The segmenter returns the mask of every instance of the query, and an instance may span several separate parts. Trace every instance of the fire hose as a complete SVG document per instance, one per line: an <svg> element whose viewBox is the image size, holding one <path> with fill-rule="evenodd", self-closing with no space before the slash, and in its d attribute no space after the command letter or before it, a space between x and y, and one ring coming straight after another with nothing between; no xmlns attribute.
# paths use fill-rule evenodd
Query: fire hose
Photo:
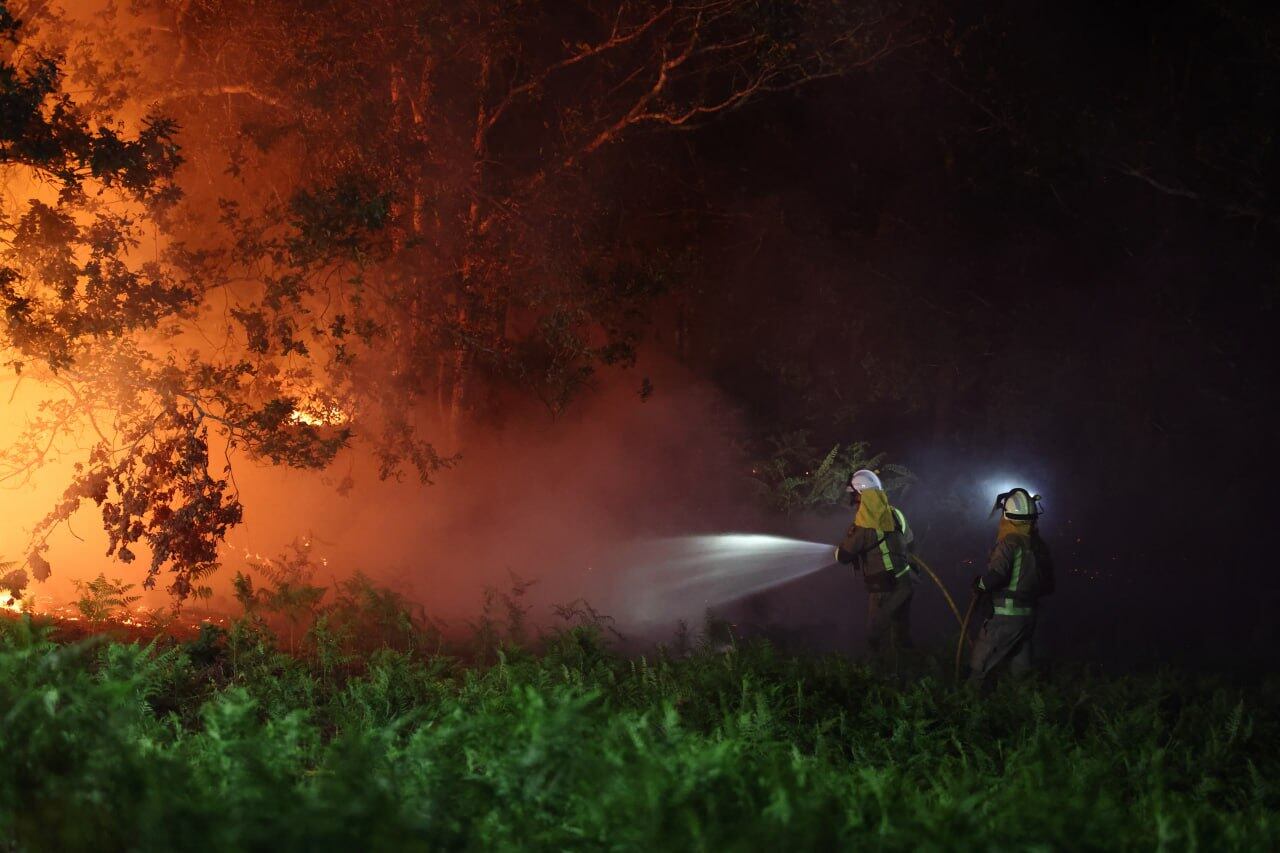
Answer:
<svg viewBox="0 0 1280 853"><path fill-rule="evenodd" d="M954 669L954 679L959 682L961 662L964 642L968 637L968 625L977 603L980 597L976 592L970 596L970 601L963 620L961 626L960 634L957 641Z"/></svg>
<svg viewBox="0 0 1280 853"><path fill-rule="evenodd" d="M960 633L957 643L955 659L955 680L959 680L960 666L964 644L968 636L968 626L978 599L977 595L972 595L966 613L961 617L958 608L948 590L939 577L922 559L914 555L911 558L913 563L925 571L942 592L960 627Z"/></svg>
<svg viewBox="0 0 1280 853"><path fill-rule="evenodd" d="M936 573L918 556L912 555L911 558L912 563L920 567L931 577L943 594L958 623L963 625L965 620L963 620L953 599L946 587Z"/></svg>

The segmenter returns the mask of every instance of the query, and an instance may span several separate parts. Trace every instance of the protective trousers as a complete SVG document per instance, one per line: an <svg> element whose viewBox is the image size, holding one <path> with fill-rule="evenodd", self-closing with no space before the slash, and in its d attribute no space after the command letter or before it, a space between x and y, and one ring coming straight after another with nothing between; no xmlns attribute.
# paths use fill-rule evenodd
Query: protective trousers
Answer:
<svg viewBox="0 0 1280 853"><path fill-rule="evenodd" d="M997 614L990 617L983 626L973 648L970 666L969 684L975 687L982 687L986 680L997 667L1007 660L1011 676L1019 676L1029 673L1033 665L1033 638L1035 626L1035 615L1010 616Z"/></svg>
<svg viewBox="0 0 1280 853"><path fill-rule="evenodd" d="M881 656L887 653L895 654L899 648L911 648L910 629L910 608L913 591L912 582L902 578L892 590L881 592L870 592L868 598L868 647L873 655Z"/></svg>

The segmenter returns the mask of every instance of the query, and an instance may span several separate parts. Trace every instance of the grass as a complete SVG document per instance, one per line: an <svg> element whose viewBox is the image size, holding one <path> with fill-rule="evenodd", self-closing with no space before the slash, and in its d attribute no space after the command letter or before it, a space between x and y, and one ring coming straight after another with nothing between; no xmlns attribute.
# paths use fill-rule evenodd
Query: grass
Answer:
<svg viewBox="0 0 1280 853"><path fill-rule="evenodd" d="M918 678L893 680L843 658L786 657L764 644L628 659L611 652L594 623L564 629L520 649L488 624L477 628L493 645L457 656L405 636L403 614L372 623L352 611L319 613L296 654L285 654L265 621L250 612L225 631L208 626L194 641L119 642L103 636L61 643L31 618L0 620L0 834L13 850L498 849L741 850L864 848L891 850L1155 849L1275 849L1280 843L1276 680L1245 686L1176 673L1120 678L1077 672L1034 684L1003 685L985 699L957 690L923 664Z"/></svg>

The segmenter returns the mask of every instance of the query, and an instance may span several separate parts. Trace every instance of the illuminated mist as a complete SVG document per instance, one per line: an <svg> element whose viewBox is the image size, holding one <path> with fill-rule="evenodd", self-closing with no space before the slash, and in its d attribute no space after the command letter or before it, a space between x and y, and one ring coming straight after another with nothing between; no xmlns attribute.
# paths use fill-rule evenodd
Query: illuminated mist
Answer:
<svg viewBox="0 0 1280 853"><path fill-rule="evenodd" d="M694 622L706 612L743 597L791 582L833 564L833 547L827 544L767 535L735 533L677 537L640 542L626 548L607 562L616 566L614 596L605 600L610 612L625 625L632 624L639 628L669 626L677 620Z"/></svg>

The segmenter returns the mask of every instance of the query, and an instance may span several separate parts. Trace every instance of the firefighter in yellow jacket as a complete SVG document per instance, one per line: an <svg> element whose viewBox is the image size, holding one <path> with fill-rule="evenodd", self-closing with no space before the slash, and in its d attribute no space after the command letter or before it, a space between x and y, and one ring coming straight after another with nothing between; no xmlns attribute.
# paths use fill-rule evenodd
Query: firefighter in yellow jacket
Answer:
<svg viewBox="0 0 1280 853"><path fill-rule="evenodd" d="M838 562L853 565L856 573L861 575L868 591L868 647L875 655L910 647L910 608L913 591L913 536L903 513L891 506L878 476L872 471L864 469L854 472L847 488L856 511L854 520L835 552Z"/></svg>

